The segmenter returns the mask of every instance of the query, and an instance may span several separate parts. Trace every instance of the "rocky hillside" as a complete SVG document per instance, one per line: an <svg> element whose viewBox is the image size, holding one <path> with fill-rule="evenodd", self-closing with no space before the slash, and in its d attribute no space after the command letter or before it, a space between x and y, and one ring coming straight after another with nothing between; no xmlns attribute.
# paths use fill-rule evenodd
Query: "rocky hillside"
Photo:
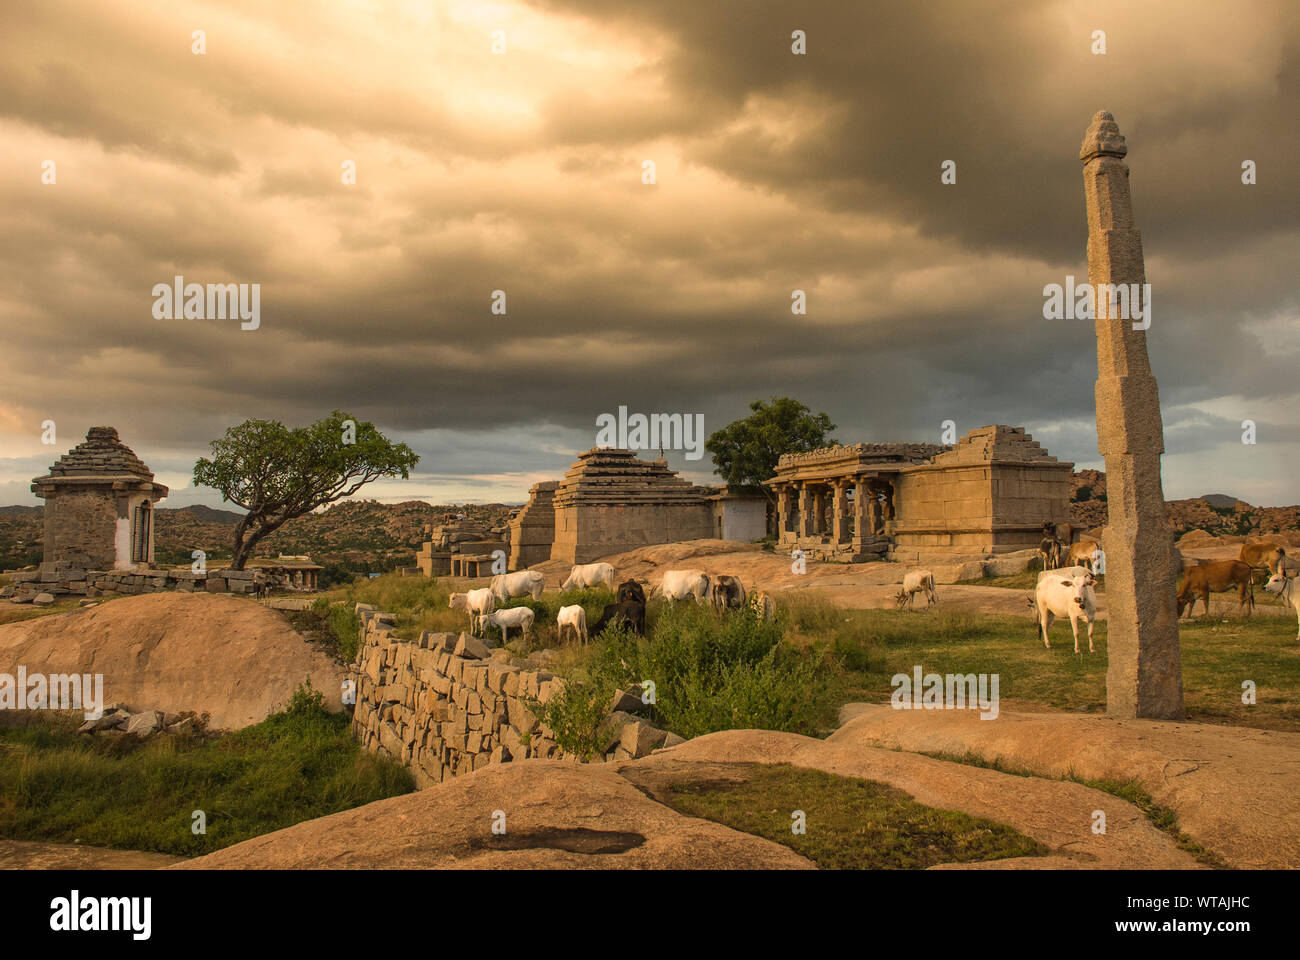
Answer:
<svg viewBox="0 0 1300 960"><path fill-rule="evenodd" d="M504 504L434 505L419 500L387 505L374 500L354 500L338 503L323 511L290 522L258 545L257 556L305 555L322 564L344 564L356 569L390 569L398 565L412 564L426 526L462 513L491 527L504 522L513 508ZM241 514L199 505L176 509L156 508L156 559L163 564L189 563L193 549L205 550L212 562L229 557L234 528ZM40 562L43 546L43 507L0 508L0 569L9 569Z"/></svg>
<svg viewBox="0 0 1300 960"><path fill-rule="evenodd" d="M1208 494L1197 498L1167 501L1166 508L1176 537L1194 529L1200 529L1217 536L1226 535L1249 536L1300 530L1300 506L1272 507L1257 507L1225 494ZM1071 517L1074 522L1089 528L1105 524L1107 516L1106 473L1095 470L1081 470L1074 473L1071 492Z"/></svg>

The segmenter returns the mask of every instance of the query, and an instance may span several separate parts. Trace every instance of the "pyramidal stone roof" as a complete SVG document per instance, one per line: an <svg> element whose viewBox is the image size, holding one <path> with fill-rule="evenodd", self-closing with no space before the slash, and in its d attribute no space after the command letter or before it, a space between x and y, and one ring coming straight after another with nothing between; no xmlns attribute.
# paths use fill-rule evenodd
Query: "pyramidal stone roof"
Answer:
<svg viewBox="0 0 1300 960"><path fill-rule="evenodd" d="M632 450L613 448L593 448L581 454L560 482L553 501L555 507L577 504L608 505L628 505L674 503L704 503L713 490L689 483L669 468L664 460L644 461L636 457Z"/></svg>
<svg viewBox="0 0 1300 960"><path fill-rule="evenodd" d="M1029 462L1057 462L1057 458L1052 456L1026 433L1022 427L995 425L972 430L949 451L934 457L932 462L938 465L951 465L963 463L1002 462L1010 461Z"/></svg>
<svg viewBox="0 0 1300 960"><path fill-rule="evenodd" d="M58 460L50 469L50 477L116 476L131 475L149 481L153 481L154 475L132 450L120 441L115 427L98 426L90 428L84 442L78 445Z"/></svg>

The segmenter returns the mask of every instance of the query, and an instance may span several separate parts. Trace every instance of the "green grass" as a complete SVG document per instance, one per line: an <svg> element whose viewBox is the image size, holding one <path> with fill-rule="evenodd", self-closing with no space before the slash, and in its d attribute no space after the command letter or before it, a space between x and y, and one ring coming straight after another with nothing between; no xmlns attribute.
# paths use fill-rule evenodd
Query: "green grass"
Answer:
<svg viewBox="0 0 1300 960"><path fill-rule="evenodd" d="M1096 653L1088 654L1083 624L1080 630L1080 654L1075 655L1069 623L1057 621L1050 630L1051 650L1045 649L1037 637L1028 606L1023 617L1000 617L939 610L924 615L892 610L845 610L812 593L804 591L777 599L791 627L787 636L792 642L827 643L843 665L846 699L885 703L893 691L890 680L896 673L910 674L917 663L928 673L998 673L1001 700L1015 702L1011 708L1103 712L1105 705L1107 624L1100 622L1093 628ZM1300 731L1300 650L1294 642L1293 624L1275 617L1211 618L1179 624L1187 720L1284 730ZM1255 681L1257 704L1242 704L1242 681Z"/></svg>
<svg viewBox="0 0 1300 960"><path fill-rule="evenodd" d="M922 869L941 863L962 863L1048 854L1049 848L1003 824L957 812L924 806L902 791L882 783L785 765L745 764L742 782L671 783L659 798L683 814L704 818L787 846L824 869ZM806 834L794 834L792 813L802 810L806 818Z"/></svg>
<svg viewBox="0 0 1300 960"><path fill-rule="evenodd" d="M551 669L572 681L559 698L539 708L539 718L557 732L557 740L566 751L587 757L598 746L594 742L601 709L617 690L648 680L655 684L655 703L646 711L653 723L687 739L723 729L770 729L819 736L833 728L842 698L837 661L823 645L795 646L782 642L783 622L762 622L748 608L725 615L692 603L659 606L648 619L646 639L625 631L608 631L585 647L572 648Z"/></svg>
<svg viewBox="0 0 1300 960"><path fill-rule="evenodd" d="M77 719L41 714L27 726L0 728L0 836L12 839L73 842L194 857L280 828L413 790L410 774L399 765L362 752L351 734L348 715L327 713L316 696L300 689L287 709L256 725L221 736L156 736L143 741L121 734L76 734ZM205 811L207 834L192 833L192 811Z"/></svg>

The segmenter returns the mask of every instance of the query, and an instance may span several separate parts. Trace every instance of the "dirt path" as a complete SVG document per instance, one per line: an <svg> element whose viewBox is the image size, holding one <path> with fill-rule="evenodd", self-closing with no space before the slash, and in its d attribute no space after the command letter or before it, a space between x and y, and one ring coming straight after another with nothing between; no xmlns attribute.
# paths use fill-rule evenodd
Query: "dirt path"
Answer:
<svg viewBox="0 0 1300 960"><path fill-rule="evenodd" d="M90 870L158 869L184 860L184 858L164 854L106 848L85 845L26 841L0 840L0 869L47 870L63 869Z"/></svg>

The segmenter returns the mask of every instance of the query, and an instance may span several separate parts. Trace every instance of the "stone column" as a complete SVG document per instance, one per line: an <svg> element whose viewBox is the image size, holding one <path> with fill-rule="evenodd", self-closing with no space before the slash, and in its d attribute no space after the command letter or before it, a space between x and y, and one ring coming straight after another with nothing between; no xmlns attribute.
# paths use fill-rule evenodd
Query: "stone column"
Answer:
<svg viewBox="0 0 1300 960"><path fill-rule="evenodd" d="M1106 462L1109 519L1101 537L1107 563L1108 647L1107 710L1116 716L1179 719L1184 715L1175 584L1178 570L1161 484L1162 423L1156 382L1150 368L1144 329L1134 329L1133 319L1110 315L1108 296L1098 296L1094 311L1099 366L1095 394L1099 449ZM1087 247L1090 281L1095 292L1101 284L1145 284L1142 243L1132 215L1125 140L1111 114L1101 111L1094 116L1081 147L1089 235Z"/></svg>
<svg viewBox="0 0 1300 960"><path fill-rule="evenodd" d="M865 545L865 539L868 534L867 519L867 505L866 500L870 496L867 485L862 477L856 477L854 491L854 532L853 539L855 547L859 550Z"/></svg>
<svg viewBox="0 0 1300 960"><path fill-rule="evenodd" d="M799 512L797 528L797 536L802 537L810 536L811 516L810 491L806 482L799 482L798 487L799 492L798 503Z"/></svg>
<svg viewBox="0 0 1300 960"><path fill-rule="evenodd" d="M782 485L777 488L777 534L778 542L784 539L788 529L788 525L790 501L788 485Z"/></svg>
<svg viewBox="0 0 1300 960"><path fill-rule="evenodd" d="M833 483L832 509L833 513L832 531L834 542L838 544L847 542L849 538L847 521L848 517L847 492L848 480L838 477Z"/></svg>

